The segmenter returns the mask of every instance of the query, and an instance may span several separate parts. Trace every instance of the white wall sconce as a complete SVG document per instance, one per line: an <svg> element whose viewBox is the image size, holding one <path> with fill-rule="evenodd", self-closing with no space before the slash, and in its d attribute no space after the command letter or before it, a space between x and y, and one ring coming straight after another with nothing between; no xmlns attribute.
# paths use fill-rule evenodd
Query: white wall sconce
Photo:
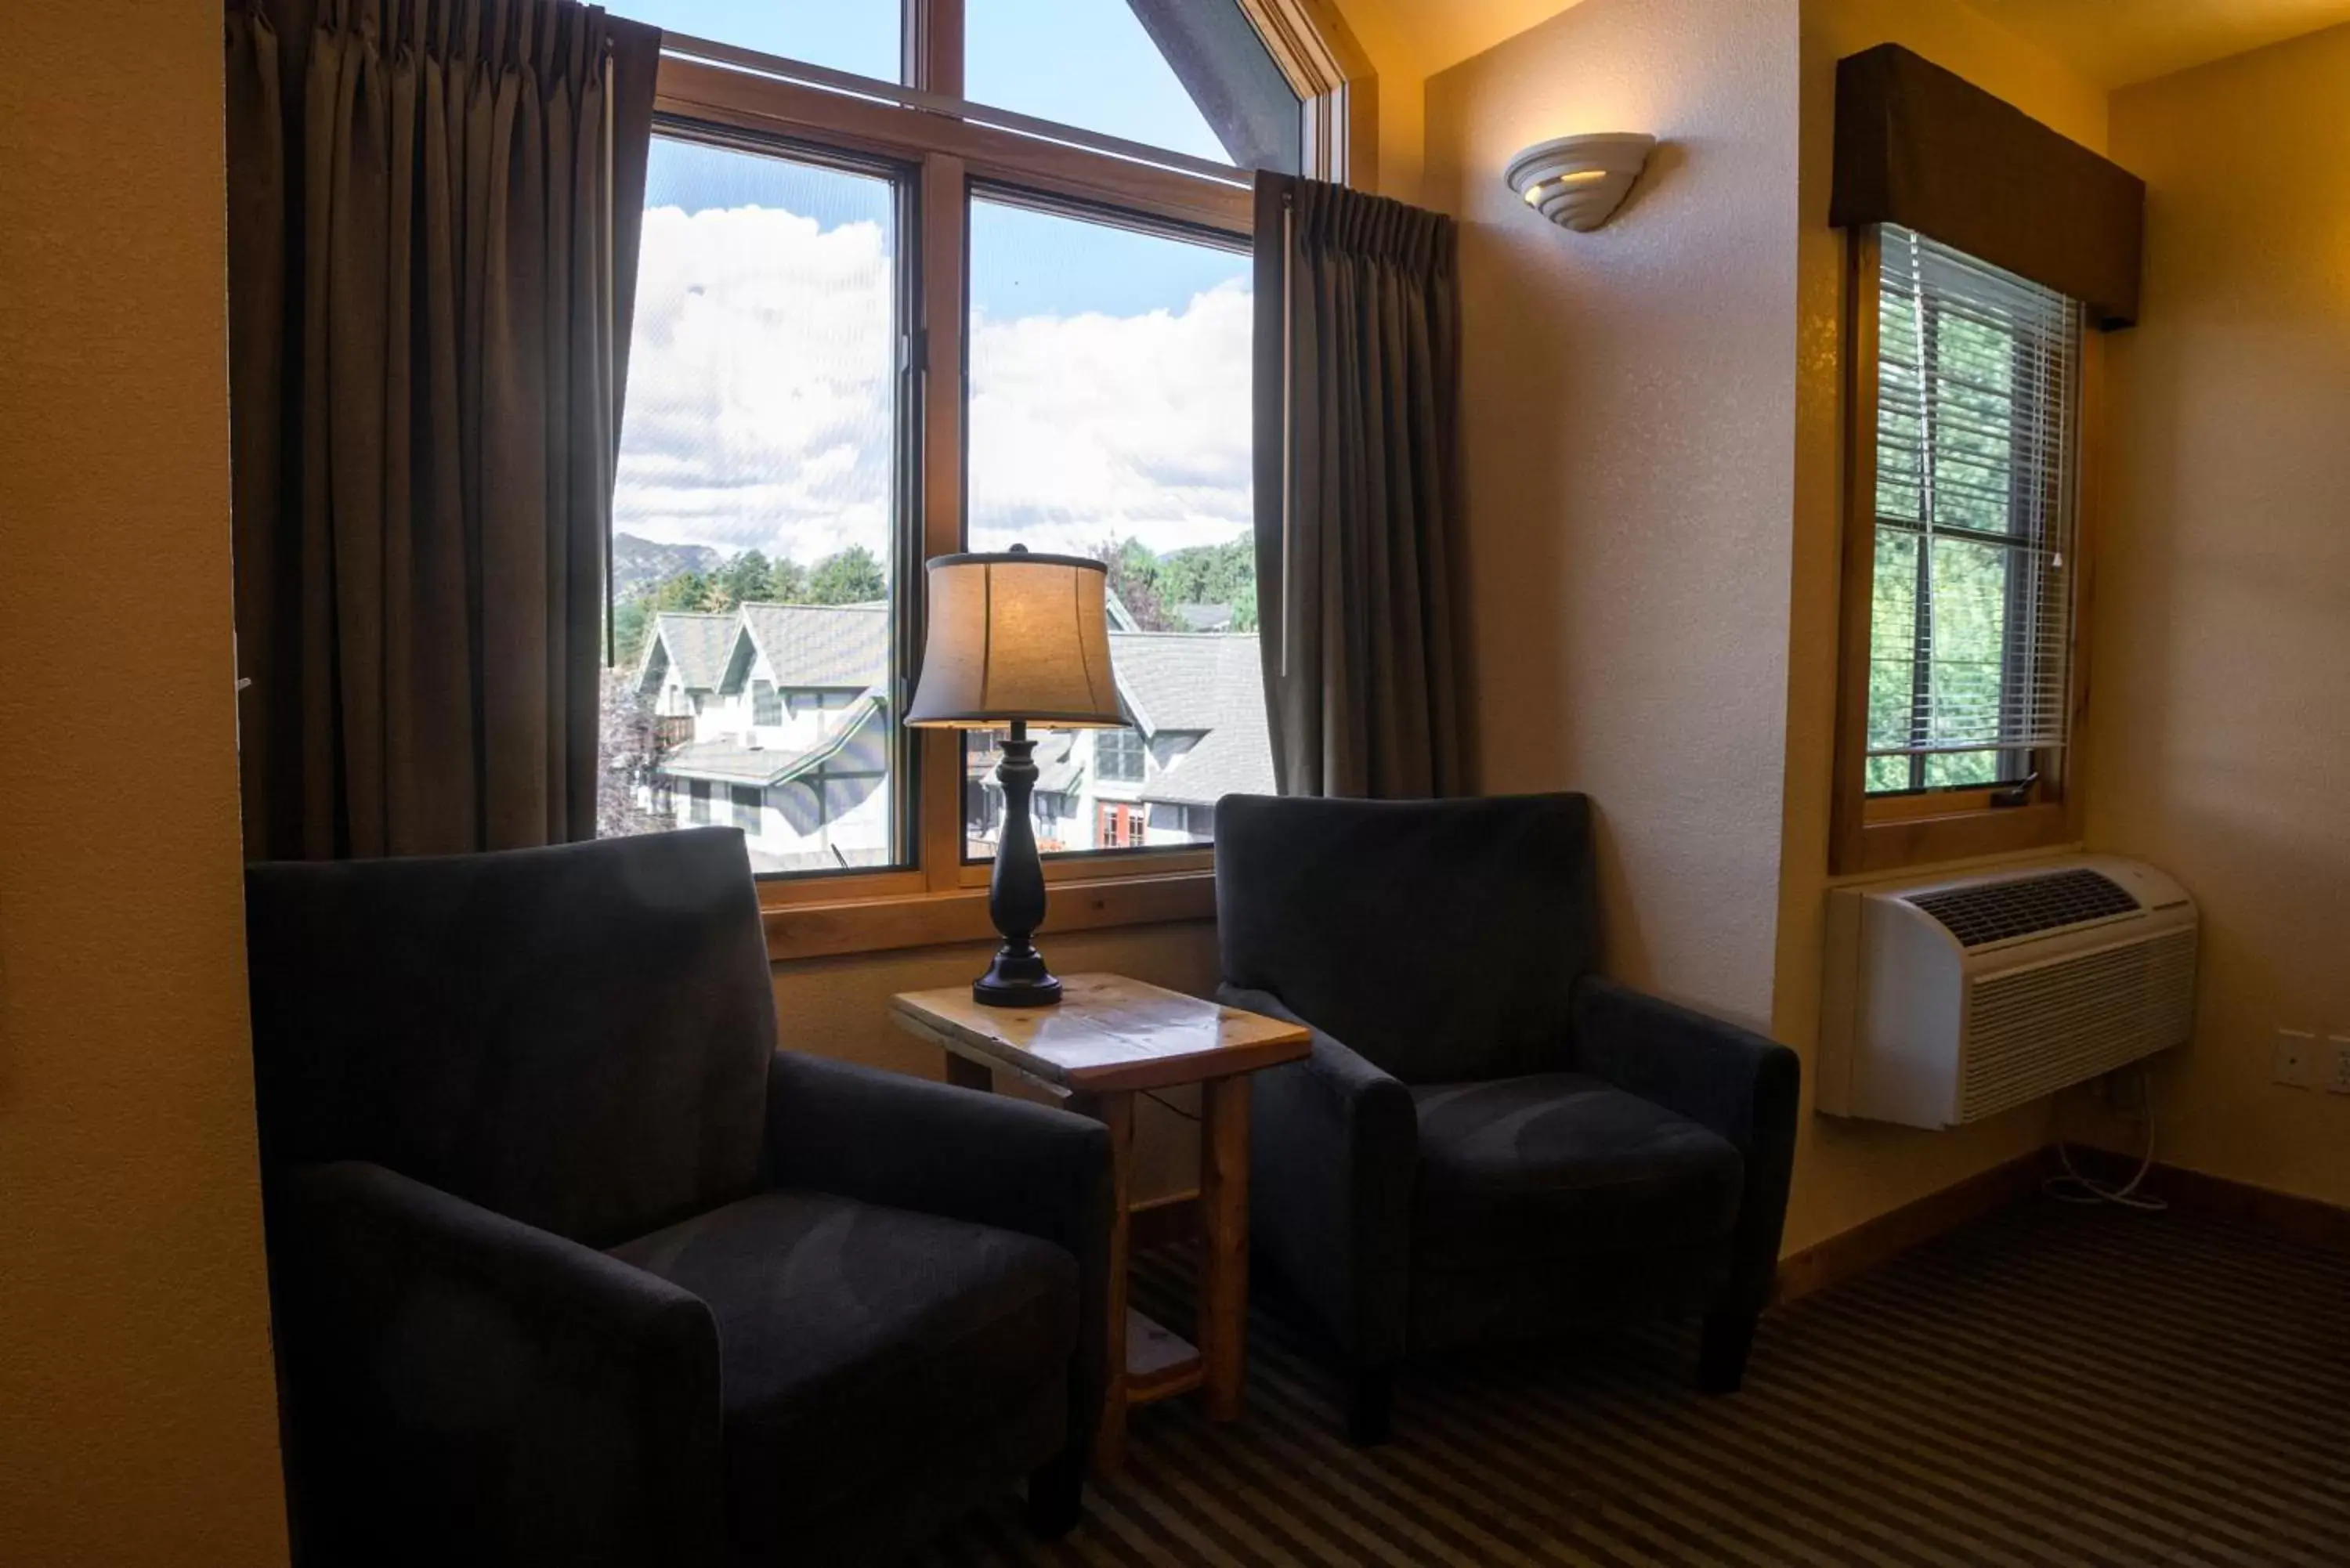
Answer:
<svg viewBox="0 0 2350 1568"><path fill-rule="evenodd" d="M1588 232L1602 226L1619 207L1644 168L1657 138L1641 133L1596 133L1558 138L1526 147L1511 161L1503 175L1509 187L1552 221L1575 232Z"/></svg>

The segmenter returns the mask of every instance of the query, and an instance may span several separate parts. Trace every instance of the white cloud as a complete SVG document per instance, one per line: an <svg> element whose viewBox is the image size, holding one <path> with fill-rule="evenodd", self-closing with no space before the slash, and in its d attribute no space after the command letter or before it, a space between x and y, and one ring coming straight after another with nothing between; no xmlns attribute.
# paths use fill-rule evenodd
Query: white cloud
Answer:
<svg viewBox="0 0 2350 1568"><path fill-rule="evenodd" d="M808 561L853 542L880 547L889 539L889 431L894 334L889 271L880 229L868 222L820 232L816 222L777 210L751 207L685 213L676 208L652 208L644 216L615 527L659 541L780 550Z"/></svg>
<svg viewBox="0 0 2350 1568"><path fill-rule="evenodd" d="M652 208L645 215L616 518L619 529L662 542L758 548L810 561L851 543L888 546L894 313L882 232L870 223L827 230L785 211ZM1159 550L1232 538L1249 526L1249 294L1231 283L1191 298L1181 311L977 320L971 345L973 546L1074 550L1135 535Z"/></svg>
<svg viewBox="0 0 2350 1568"><path fill-rule="evenodd" d="M971 529L973 545L1070 550L1136 535L1158 550L1226 540L1247 529L1250 520L1251 296L1240 283L1229 283L1192 297L1183 310L1122 317L1096 314L977 320L972 348Z"/></svg>

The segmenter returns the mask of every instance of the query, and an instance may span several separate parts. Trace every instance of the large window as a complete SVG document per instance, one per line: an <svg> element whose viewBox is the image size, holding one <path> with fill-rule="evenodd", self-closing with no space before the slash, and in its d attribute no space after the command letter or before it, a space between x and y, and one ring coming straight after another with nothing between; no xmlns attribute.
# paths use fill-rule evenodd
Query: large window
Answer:
<svg viewBox="0 0 2350 1568"><path fill-rule="evenodd" d="M976 550L1030 549L1091 556L1109 564L1112 662L1135 729L1051 738L1038 749L1044 787L1074 794L1093 837L1060 836L1062 853L1144 847L1140 833L1098 831L1108 817L1089 808L1102 785L1172 805L1210 805L1223 793L1272 791L1272 759L1263 719L1251 487L1251 257L1232 243L984 193L972 201L970 225L969 540ZM987 856L1000 812L987 806L966 826L971 853ZM1146 785L1145 753L1156 737L1180 734L1199 743L1167 754Z"/></svg>
<svg viewBox="0 0 2350 1568"><path fill-rule="evenodd" d="M1855 488L1847 553L1849 594L1866 585L1865 641L1856 675L1851 638L1864 629L1857 606L1848 615L1846 740L1840 808L1861 838L1871 825L1903 824L1883 842L1908 846L1901 859L1954 853L2007 846L2008 828L1988 825L1990 814L2013 812L2040 836L2062 800L2072 711L2083 334L2078 303L1909 231L1887 224L1856 240L1856 347L1874 350L1855 370ZM1917 824L1983 813L1958 839Z"/></svg>
<svg viewBox="0 0 2350 1568"><path fill-rule="evenodd" d="M807 824L806 844L774 832L752 846L761 872L894 865L905 859L902 746L892 734L893 659L882 603L903 566L901 177L884 168L702 140L681 126L656 137L650 158L612 538L613 665L606 680L601 830L608 835L674 826L659 806L666 777L696 773L756 779L749 794L814 776L835 753L852 720L879 763L869 788L845 814ZM847 685L869 697L872 712L844 711L786 725L782 689Z"/></svg>
<svg viewBox="0 0 2350 1568"><path fill-rule="evenodd" d="M1217 795L1269 787L1250 522L1251 169L1344 174L1345 81L1294 0L839 0L822 7L711 0L616 0L617 11L670 28L659 82L615 509L612 649L605 709L605 832L644 831L717 816L716 779L746 826L771 909L982 891L1002 814L988 738L907 731L898 722L920 655L923 559L967 548L1090 552L1112 565L1115 660L1135 728L1111 735L1040 733L1039 838L1060 857L1048 876L1154 874L1154 917L1168 918L1168 877L1202 872Z"/></svg>

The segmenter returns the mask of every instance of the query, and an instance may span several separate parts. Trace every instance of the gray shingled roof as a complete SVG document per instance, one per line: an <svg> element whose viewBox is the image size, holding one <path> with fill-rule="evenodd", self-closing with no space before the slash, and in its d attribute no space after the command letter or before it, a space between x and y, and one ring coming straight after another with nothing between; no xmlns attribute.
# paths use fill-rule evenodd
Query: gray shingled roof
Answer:
<svg viewBox="0 0 2350 1568"><path fill-rule="evenodd" d="M1221 723L1169 768L1151 780L1141 792L1141 798L1151 803L1211 805L1230 793L1273 794L1275 785L1261 689L1249 694L1255 701L1234 710L1232 722Z"/></svg>
<svg viewBox="0 0 2350 1568"><path fill-rule="evenodd" d="M745 747L731 737L691 742L675 747L661 756L660 769L672 775L772 785L792 779L840 752L884 708L879 694L868 691L858 704L849 710L838 728L815 746L796 752Z"/></svg>
<svg viewBox="0 0 2350 1568"><path fill-rule="evenodd" d="M659 649L679 670L682 684L689 690L713 690L718 686L736 634L738 621L733 614L664 611L655 615L655 636L648 639L639 679L639 690L650 690L646 683L653 675L654 654Z"/></svg>
<svg viewBox="0 0 2350 1568"><path fill-rule="evenodd" d="M863 688L885 685L889 670L888 609L882 605L826 606L786 605L750 602L738 607L743 625L776 674L778 686L792 688Z"/></svg>
<svg viewBox="0 0 2350 1568"><path fill-rule="evenodd" d="M1148 731L1206 732L1222 722L1222 710L1244 690L1263 701L1257 639L1222 634L1113 633L1109 639L1118 682Z"/></svg>
<svg viewBox="0 0 2350 1568"><path fill-rule="evenodd" d="M1229 793L1273 793L1274 782L1258 639L1253 634L1112 634L1113 656L1121 684L1152 732L1205 732L1202 739L1148 783L1140 793L1142 800L1165 804L1210 805Z"/></svg>

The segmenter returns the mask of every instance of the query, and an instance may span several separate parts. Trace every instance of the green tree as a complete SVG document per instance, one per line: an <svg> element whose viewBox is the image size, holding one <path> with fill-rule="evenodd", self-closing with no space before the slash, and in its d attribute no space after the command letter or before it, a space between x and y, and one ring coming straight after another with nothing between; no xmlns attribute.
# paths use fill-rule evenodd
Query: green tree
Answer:
<svg viewBox="0 0 2350 1568"><path fill-rule="evenodd" d="M880 565L870 550L862 545L852 545L819 561L808 576L804 602L823 605L868 603L886 597L887 581Z"/></svg>
<svg viewBox="0 0 2350 1568"><path fill-rule="evenodd" d="M772 570L765 554L754 548L743 551L723 565L712 578L712 601L707 607L722 613L745 602L769 600L773 596Z"/></svg>
<svg viewBox="0 0 2350 1568"><path fill-rule="evenodd" d="M1254 540L1245 535L1219 545L1193 546L1170 552L1158 559L1155 585L1171 617L1180 623L1180 607L1186 605L1230 605L1233 610L1232 631L1252 632L1257 626Z"/></svg>
<svg viewBox="0 0 2350 1568"><path fill-rule="evenodd" d="M710 607L715 594L712 579L702 572L682 571L639 589L613 610L613 649L615 665L631 667L641 658L644 641L652 628L654 616L660 611L702 610Z"/></svg>
<svg viewBox="0 0 2350 1568"><path fill-rule="evenodd" d="M808 574L797 562L786 557L779 557L769 566L766 597L771 603L808 603Z"/></svg>
<svg viewBox="0 0 2350 1568"><path fill-rule="evenodd" d="M1159 558L1137 539L1130 537L1121 544L1106 542L1088 552L1094 558L1103 561L1107 568L1107 587L1143 631L1161 631L1177 629L1172 613L1159 588Z"/></svg>

